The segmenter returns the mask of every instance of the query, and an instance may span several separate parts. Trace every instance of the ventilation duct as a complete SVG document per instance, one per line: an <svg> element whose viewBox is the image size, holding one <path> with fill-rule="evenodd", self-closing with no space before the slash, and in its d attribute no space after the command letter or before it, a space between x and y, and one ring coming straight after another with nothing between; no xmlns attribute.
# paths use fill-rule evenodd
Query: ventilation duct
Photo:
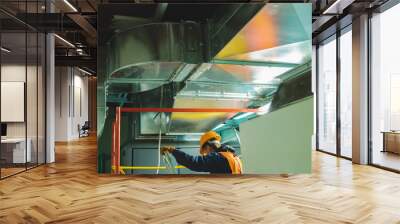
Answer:
<svg viewBox="0 0 400 224"><path fill-rule="evenodd" d="M161 86L172 94L164 94L166 103L161 105L177 108L182 107L200 108L205 107L215 107L258 108L267 104L274 110L311 94L311 86L303 84L310 80L310 72L303 72L304 68L308 71L311 58L311 5L303 4L272 4L226 4L226 11L204 12L204 14L213 15L201 19L183 20L166 19L177 5L171 4L162 12L166 15L158 15L156 21L149 18L129 18L122 16L115 16L113 23L114 32L107 41L104 50L106 54L105 77L106 101L111 105L126 105L134 107L159 107ZM210 129L238 115L210 113L201 116L188 113L173 113L165 116L162 133L199 133ZM154 114L142 116L141 120L149 120ZM154 123L154 133L158 133L159 124ZM151 129L149 124L146 128L146 133L151 133ZM181 10L182 18L190 17ZM117 24L123 24L119 30Z"/></svg>

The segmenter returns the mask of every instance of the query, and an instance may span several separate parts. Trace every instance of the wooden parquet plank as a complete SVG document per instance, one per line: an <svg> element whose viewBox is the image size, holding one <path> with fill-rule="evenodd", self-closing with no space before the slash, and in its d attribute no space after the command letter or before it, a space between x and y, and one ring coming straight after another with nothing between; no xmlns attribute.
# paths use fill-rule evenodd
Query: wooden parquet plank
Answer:
<svg viewBox="0 0 400 224"><path fill-rule="evenodd" d="M88 137L75 142L56 144L56 163L40 167L7 179L0 181L0 223L174 223L375 223L400 223L400 175L381 170L374 167L355 165L348 161L317 152L313 152L313 174L283 176L279 175L245 176L238 177L222 176L198 176L188 175L183 177L171 176L120 176L100 175L96 174L96 141L94 137Z"/></svg>

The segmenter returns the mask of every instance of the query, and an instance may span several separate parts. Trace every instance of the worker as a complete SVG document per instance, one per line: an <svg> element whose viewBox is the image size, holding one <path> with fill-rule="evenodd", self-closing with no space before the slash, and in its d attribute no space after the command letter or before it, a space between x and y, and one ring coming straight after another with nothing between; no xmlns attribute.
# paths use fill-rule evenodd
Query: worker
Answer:
<svg viewBox="0 0 400 224"><path fill-rule="evenodd" d="M164 146L160 149L162 154L171 153L175 158L178 163L193 171L199 172L220 173L238 174L242 174L242 164L240 158L235 154L235 150L229 145L221 144L221 136L214 131L210 131L205 133L201 136L200 143L200 156L193 156L189 155L184 152L179 150L172 146Z"/></svg>

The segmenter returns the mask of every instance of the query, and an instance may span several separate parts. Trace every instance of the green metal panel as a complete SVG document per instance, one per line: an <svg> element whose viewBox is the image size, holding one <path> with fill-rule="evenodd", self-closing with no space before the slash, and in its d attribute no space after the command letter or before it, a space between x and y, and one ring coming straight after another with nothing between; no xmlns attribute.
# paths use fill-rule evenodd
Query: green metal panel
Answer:
<svg viewBox="0 0 400 224"><path fill-rule="evenodd" d="M245 173L254 174L271 174L294 173L311 173L311 138L313 131L313 97L309 97L304 100L299 101L288 106L252 120L240 124L240 132L242 159Z"/></svg>

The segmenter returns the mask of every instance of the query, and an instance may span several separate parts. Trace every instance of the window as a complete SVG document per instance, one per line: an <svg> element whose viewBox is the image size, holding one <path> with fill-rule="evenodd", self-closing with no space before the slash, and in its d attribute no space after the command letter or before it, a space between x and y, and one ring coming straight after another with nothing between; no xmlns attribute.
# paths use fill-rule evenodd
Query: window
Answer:
<svg viewBox="0 0 400 224"><path fill-rule="evenodd" d="M336 153L336 83L336 36L334 36L325 43L319 45L318 52L318 122L318 149L324 151L332 153Z"/></svg>
<svg viewBox="0 0 400 224"><path fill-rule="evenodd" d="M352 158L352 37L351 26L350 26L342 31L340 38L340 154L345 157Z"/></svg>
<svg viewBox="0 0 400 224"><path fill-rule="evenodd" d="M0 75L1 103L0 107L1 115L2 137L0 147L0 178L4 178L37 166L45 162L45 61L46 56L45 47L46 41L45 34L20 22L16 21L13 17L0 11ZM23 13L34 13L43 12L41 6L45 3L44 1L24 2L20 1L18 5L21 11L20 17L24 15ZM13 2L1 1L0 6L7 6Z"/></svg>
<svg viewBox="0 0 400 224"><path fill-rule="evenodd" d="M373 164L397 170L400 170L400 83L400 64L398 58L398 54L400 51L400 45L398 41L400 38L400 33L393 27L398 27L398 21L400 21L400 4L399 4L379 14L374 15L371 20L372 30L372 52L371 56L372 62L371 85L371 124L371 130L372 149L371 158Z"/></svg>

